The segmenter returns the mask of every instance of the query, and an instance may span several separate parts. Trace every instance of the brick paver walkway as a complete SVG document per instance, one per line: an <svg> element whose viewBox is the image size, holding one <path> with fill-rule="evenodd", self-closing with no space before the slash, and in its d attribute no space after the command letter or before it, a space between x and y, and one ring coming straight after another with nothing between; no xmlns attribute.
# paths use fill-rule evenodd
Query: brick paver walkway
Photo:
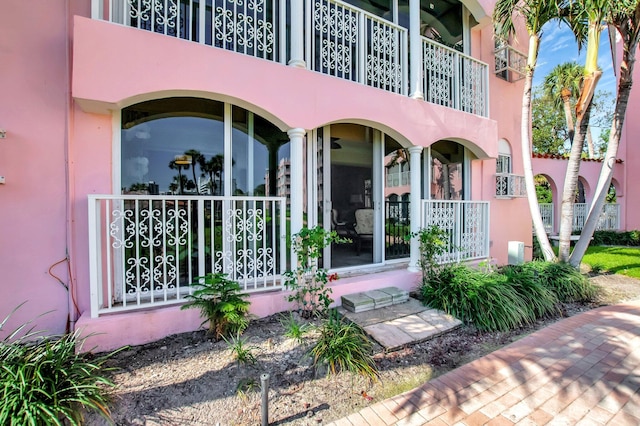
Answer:
<svg viewBox="0 0 640 426"><path fill-rule="evenodd" d="M336 426L365 425L513 425L640 425L640 301L599 308L558 322L493 353L430 381L421 387L381 402L376 403L332 424Z"/></svg>

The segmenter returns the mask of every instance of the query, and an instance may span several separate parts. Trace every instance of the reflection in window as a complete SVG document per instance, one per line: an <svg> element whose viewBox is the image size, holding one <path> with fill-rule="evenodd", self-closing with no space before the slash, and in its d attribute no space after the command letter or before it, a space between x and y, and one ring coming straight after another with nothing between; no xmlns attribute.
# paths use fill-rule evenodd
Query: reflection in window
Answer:
<svg viewBox="0 0 640 426"><path fill-rule="evenodd" d="M228 195L288 195L279 190L278 171L288 163L289 148L287 135L267 121L251 112L238 107L225 108L225 103L210 100L191 98L169 98L145 102L126 108L122 111L121 188L123 194ZM225 134L225 123L232 119L231 134ZM232 170L225 170L225 159L231 158Z"/></svg>
<svg viewBox="0 0 640 426"><path fill-rule="evenodd" d="M464 198L463 177L464 148L456 142L440 141L433 145L431 150L432 162L431 185L431 196L433 199L448 200L461 200Z"/></svg>

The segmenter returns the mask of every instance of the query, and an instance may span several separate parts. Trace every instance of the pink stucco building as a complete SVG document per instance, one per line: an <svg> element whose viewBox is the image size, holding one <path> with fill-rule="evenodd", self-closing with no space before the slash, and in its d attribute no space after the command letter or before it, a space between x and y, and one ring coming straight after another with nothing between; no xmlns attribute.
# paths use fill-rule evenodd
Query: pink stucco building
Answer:
<svg viewBox="0 0 640 426"><path fill-rule="evenodd" d="M227 272L251 293L252 313L262 316L289 309L279 277L290 266L289 237L302 227L319 225L329 229L359 222L355 236L360 244L331 247L324 252L323 265L345 277L335 283L333 296L392 285L409 289L418 283L416 243L399 248L401 234L434 223L451 232L451 259L472 260L490 258L505 264L509 239L531 243L530 217L518 183L522 170L519 143L521 85L513 68L518 56L510 47L494 43L490 18L493 0L352 0L274 1L200 0L52 0L37 3L9 0L0 7L0 84L4 101L0 107L0 174L4 179L0 187L0 265L3 293L0 304L3 315L26 302L10 321L14 325L50 310L37 324L53 333L81 327L99 351L153 340L169 334L198 328L198 311L179 309L195 277L214 271ZM395 152L404 152L406 185L402 207L392 208L385 159Z"/></svg>

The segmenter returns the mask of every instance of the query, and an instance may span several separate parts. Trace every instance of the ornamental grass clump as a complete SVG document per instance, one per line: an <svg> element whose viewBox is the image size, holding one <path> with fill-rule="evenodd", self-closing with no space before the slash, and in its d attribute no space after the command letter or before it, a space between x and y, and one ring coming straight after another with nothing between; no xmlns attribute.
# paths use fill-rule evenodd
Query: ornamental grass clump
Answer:
<svg viewBox="0 0 640 426"><path fill-rule="evenodd" d="M202 277L197 277L199 281L191 284L196 290L191 294L184 297L189 300L181 309L196 308L200 309L200 316L205 319L202 324L209 323L209 333L214 335L215 339L219 340L223 337L242 333L248 326L250 301L245 300L249 295L240 293L241 287L237 282L227 278L226 274L220 273L210 273Z"/></svg>
<svg viewBox="0 0 640 426"><path fill-rule="evenodd" d="M379 379L379 374L371 353L372 345L363 330L356 324L343 320L339 315L335 309L330 312L328 317L319 328L320 336L317 342L308 353L313 359L313 364L316 368L323 364L328 366L330 372L334 374L340 371L346 371L364 376L375 382Z"/></svg>
<svg viewBox="0 0 640 426"><path fill-rule="evenodd" d="M77 332L55 337L44 337L44 332L33 332L28 323L19 327L0 342L0 425L79 425L83 423L83 413L87 410L96 410L109 421L109 390L116 385L105 375L113 369L106 367L106 362L114 353L98 357L77 353L77 349L85 342ZM0 325L0 331L6 325L9 315Z"/></svg>
<svg viewBox="0 0 640 426"><path fill-rule="evenodd" d="M452 264L439 269L437 273L431 274L431 279L422 283L420 290L423 303L433 308L439 309L465 322L473 323L478 329L486 331L505 331L519 327L535 320L535 316L527 306L526 301L503 275L491 272L487 273L459 264Z"/></svg>
<svg viewBox="0 0 640 426"><path fill-rule="evenodd" d="M589 302L594 301L597 297L599 292L598 287L592 284L587 277L580 273L577 269L566 263L557 263L538 261L534 261L521 265L523 271L530 271L539 282L555 294L560 302Z"/></svg>

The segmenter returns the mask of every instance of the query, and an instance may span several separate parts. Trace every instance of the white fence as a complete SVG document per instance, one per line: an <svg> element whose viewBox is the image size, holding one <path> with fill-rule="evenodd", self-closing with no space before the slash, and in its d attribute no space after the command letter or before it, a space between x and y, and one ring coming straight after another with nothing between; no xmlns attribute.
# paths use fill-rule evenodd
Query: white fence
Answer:
<svg viewBox="0 0 640 426"><path fill-rule="evenodd" d="M540 211L545 230L549 234L554 233L554 205L551 203L540 203L539 206Z"/></svg>
<svg viewBox="0 0 640 426"><path fill-rule="evenodd" d="M483 116L488 116L488 65L458 51L435 42L422 36L423 60L423 70L425 94L425 101Z"/></svg>
<svg viewBox="0 0 640 426"><path fill-rule="evenodd" d="M422 200L422 214L421 227L436 226L448 233L449 237L447 251L438 261L445 263L485 258L489 257L489 202L475 201Z"/></svg>
<svg viewBox="0 0 640 426"><path fill-rule="evenodd" d="M612 203L607 203L604 206L597 225L596 230L620 230L620 205ZM581 231L584 227L589 209L589 204L583 203L575 203L573 209L573 214L572 231ZM555 233L554 204L548 203L539 204L540 210L544 225L547 233Z"/></svg>
<svg viewBox="0 0 640 426"><path fill-rule="evenodd" d="M619 217L620 207L618 204L608 203L603 206L603 210L599 218L596 230L617 230L620 228L619 223ZM575 203L574 207L572 231L581 231L586 221L589 210L589 204L581 203Z"/></svg>
<svg viewBox="0 0 640 426"><path fill-rule="evenodd" d="M91 310L93 318L104 313L184 302L184 296L192 291L191 283L207 273L226 273L232 279L238 281L245 292L250 292L281 288L280 275L286 268L287 257L286 240L286 212L285 199L280 197L230 197L99 195L89 197L89 243L91 286Z"/></svg>

